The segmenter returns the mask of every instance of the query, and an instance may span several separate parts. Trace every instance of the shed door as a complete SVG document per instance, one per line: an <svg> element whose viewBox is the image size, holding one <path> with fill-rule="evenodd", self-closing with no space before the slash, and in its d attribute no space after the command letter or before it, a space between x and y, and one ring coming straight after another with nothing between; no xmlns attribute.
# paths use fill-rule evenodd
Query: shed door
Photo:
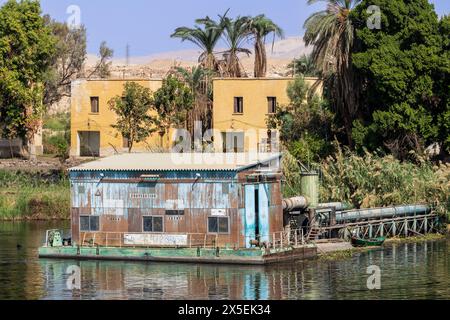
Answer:
<svg viewBox="0 0 450 320"><path fill-rule="evenodd" d="M260 239L261 242L265 242L270 240L269 229L269 210L268 191L267 186L262 184L260 185L245 185L245 238L246 248L251 248L250 241L253 240Z"/></svg>

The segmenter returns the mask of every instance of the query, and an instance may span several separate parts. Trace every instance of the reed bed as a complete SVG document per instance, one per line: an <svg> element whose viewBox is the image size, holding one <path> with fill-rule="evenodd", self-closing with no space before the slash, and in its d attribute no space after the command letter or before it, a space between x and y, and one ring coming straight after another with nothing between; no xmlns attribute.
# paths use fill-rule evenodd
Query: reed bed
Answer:
<svg viewBox="0 0 450 320"><path fill-rule="evenodd" d="M320 165L319 170L321 178L320 195L320 200L324 202L335 201L350 203L356 208L364 208L381 207L393 205L424 203L432 205L439 213L448 215L450 207L450 164L439 163L435 164L420 158L418 163L402 162L391 156L380 156L366 152L362 157L351 152L338 149L335 155L324 160ZM288 154L283 159L283 169L286 180L284 190L285 196L292 196L301 194L300 183L300 168L293 157Z"/></svg>
<svg viewBox="0 0 450 320"><path fill-rule="evenodd" d="M70 210L70 187L68 179L63 174L56 172L47 173L0 170L0 220L45 220L68 219Z"/></svg>

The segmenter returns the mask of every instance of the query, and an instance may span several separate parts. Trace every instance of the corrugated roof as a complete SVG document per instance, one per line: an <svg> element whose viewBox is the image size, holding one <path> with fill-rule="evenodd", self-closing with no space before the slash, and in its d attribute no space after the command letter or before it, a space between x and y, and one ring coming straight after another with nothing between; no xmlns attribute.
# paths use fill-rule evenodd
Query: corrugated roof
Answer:
<svg viewBox="0 0 450 320"><path fill-rule="evenodd" d="M69 171L241 171L254 166L274 160L280 157L280 154L272 153L257 154L251 153L202 153L187 153L183 154L173 153L132 153L130 154L122 154L104 158L69 169Z"/></svg>

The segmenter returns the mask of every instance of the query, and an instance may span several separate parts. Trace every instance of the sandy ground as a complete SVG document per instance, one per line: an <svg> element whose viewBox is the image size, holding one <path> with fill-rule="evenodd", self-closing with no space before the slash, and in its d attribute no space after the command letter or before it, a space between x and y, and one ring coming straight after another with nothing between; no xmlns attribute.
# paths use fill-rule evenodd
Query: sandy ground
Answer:
<svg viewBox="0 0 450 320"><path fill-rule="evenodd" d="M72 167L77 165L83 162L82 160L77 160L73 159L67 160L62 166L58 158L44 157L38 157L36 161L27 160L23 159L0 159L0 170L10 170L17 171L15 170L28 171L46 171L59 170Z"/></svg>
<svg viewBox="0 0 450 320"><path fill-rule="evenodd" d="M330 253L331 252L344 251L354 249L350 243L348 242L330 242L328 243L317 243L318 254Z"/></svg>

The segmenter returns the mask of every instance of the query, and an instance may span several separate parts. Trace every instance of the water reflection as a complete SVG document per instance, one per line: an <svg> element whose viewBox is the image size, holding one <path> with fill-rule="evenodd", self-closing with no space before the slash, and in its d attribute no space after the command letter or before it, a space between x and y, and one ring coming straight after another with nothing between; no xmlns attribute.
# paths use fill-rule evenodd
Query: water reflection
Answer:
<svg viewBox="0 0 450 320"><path fill-rule="evenodd" d="M339 261L323 262L315 260L269 267L200 265L178 264L102 262L86 261L38 260L36 248L42 241L42 230L50 226L30 224L9 226L0 223L0 299L7 299L170 299L215 299L219 300L240 299L254 300L285 299L450 299L449 241L401 244L394 244L378 250L356 254L353 258ZM372 291L367 289L367 267L373 265L380 266L382 273L381 290ZM67 289L67 269L74 265L80 267L81 290L71 290ZM21 243L24 247L16 248Z"/></svg>

